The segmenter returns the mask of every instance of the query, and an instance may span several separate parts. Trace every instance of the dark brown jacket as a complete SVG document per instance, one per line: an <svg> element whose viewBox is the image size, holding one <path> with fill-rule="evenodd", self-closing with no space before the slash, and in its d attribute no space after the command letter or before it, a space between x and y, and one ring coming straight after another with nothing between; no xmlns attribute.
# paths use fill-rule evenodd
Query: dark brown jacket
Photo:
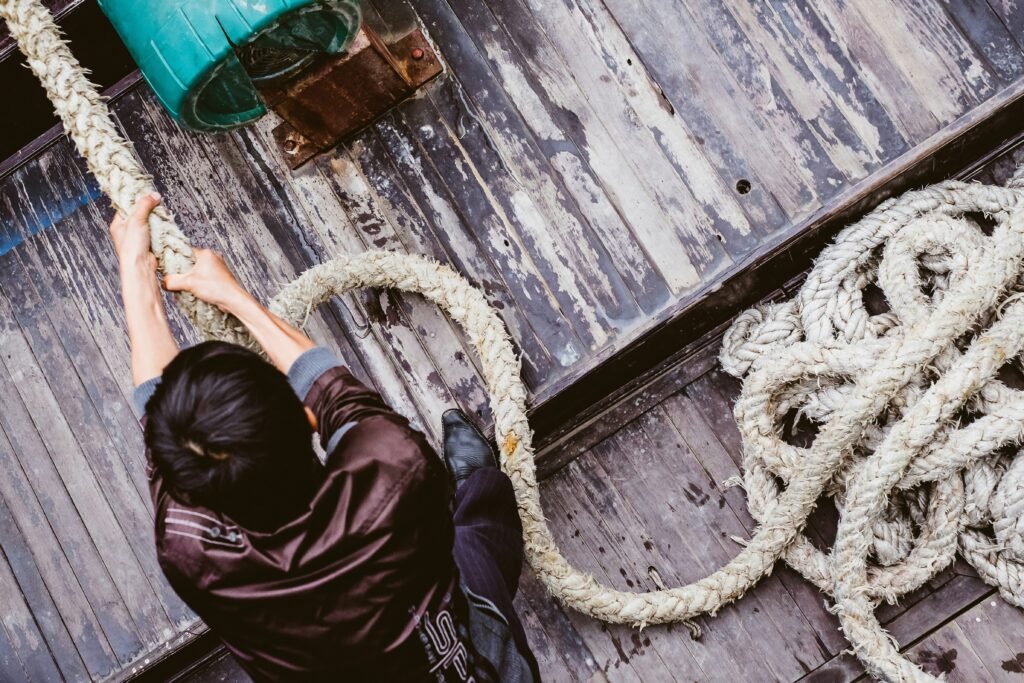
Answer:
<svg viewBox="0 0 1024 683"><path fill-rule="evenodd" d="M316 416L326 456L321 487L305 513L274 532L256 534L213 510L181 505L167 493L159 472L150 467L150 483L155 509L156 546L160 565L174 589L220 638L255 680L375 680L482 681L498 679L497 667L478 654L469 631L474 615L460 586L452 554L453 535L446 473L441 461L423 437L321 348L305 354L290 372L293 387ZM144 406L154 388L145 384L137 390L137 403Z"/></svg>

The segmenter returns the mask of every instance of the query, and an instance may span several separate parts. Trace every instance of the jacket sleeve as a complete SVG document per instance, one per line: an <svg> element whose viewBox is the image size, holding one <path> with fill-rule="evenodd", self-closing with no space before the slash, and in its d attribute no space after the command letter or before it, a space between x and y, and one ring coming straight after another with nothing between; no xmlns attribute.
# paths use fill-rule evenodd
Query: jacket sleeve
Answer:
<svg viewBox="0 0 1024 683"><path fill-rule="evenodd" d="M370 417L384 416L399 424L407 424L405 420L391 409L376 392L367 387L353 376L329 350L318 347L306 352L296 360L289 372L289 379L295 392L303 402L315 415L322 446L328 455L334 451L345 434Z"/></svg>
<svg viewBox="0 0 1024 683"><path fill-rule="evenodd" d="M354 525L361 534L373 529L416 529L424 525L431 527L439 524L437 516L425 512L436 507L446 517L448 500L447 479L442 462L421 432L412 427L406 418L392 410L377 393L360 382L326 349L316 348L299 358L289 372L293 387L316 417L322 445L327 455L326 468L335 475L343 472L363 503L352 515Z"/></svg>

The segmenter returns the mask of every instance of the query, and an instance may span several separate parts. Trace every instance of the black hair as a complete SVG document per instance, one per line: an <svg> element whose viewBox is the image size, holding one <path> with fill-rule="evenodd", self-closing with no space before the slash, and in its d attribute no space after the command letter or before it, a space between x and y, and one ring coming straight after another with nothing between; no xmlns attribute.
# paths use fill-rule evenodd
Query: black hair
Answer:
<svg viewBox="0 0 1024 683"><path fill-rule="evenodd" d="M243 527L256 531L271 531L299 515L313 498L316 473L311 428L301 402L292 389L286 376L258 355L242 347L222 342L206 342L182 351L165 369L162 380L146 407L145 442L171 496L183 504L201 506L224 514Z"/></svg>

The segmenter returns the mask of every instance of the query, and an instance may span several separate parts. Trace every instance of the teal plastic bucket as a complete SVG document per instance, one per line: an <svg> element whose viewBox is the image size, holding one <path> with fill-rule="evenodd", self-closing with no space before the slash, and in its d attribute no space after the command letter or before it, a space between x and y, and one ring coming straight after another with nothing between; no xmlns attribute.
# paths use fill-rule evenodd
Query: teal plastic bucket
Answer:
<svg viewBox="0 0 1024 683"><path fill-rule="evenodd" d="M260 80L276 78L302 67L318 53L338 54L347 49L355 37L362 19L359 0L98 0L162 104L183 124L199 130L218 131L239 127L267 113L256 86Z"/></svg>

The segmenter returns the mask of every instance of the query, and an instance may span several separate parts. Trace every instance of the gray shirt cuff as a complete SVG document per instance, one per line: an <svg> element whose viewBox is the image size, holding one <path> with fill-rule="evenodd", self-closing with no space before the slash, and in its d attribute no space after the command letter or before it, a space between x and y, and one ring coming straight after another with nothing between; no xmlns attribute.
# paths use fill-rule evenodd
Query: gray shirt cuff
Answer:
<svg viewBox="0 0 1024 683"><path fill-rule="evenodd" d="M315 383L326 371L342 365L341 361L328 349L319 346L305 352L293 363L288 373L288 379L293 389L300 399L304 401Z"/></svg>
<svg viewBox="0 0 1024 683"><path fill-rule="evenodd" d="M146 411L146 405L160 383L162 378L158 376L144 382L136 387L133 391L132 401L137 413L140 417L144 415Z"/></svg>

